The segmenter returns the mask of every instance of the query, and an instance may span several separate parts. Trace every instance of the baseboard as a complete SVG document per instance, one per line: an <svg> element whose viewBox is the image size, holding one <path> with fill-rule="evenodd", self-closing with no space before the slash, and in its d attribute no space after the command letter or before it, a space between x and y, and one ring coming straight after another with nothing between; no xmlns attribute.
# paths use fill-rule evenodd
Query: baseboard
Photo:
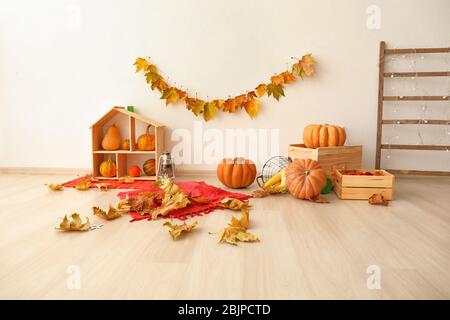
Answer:
<svg viewBox="0 0 450 320"><path fill-rule="evenodd" d="M35 167L0 167L0 174L17 174L40 175L80 175L87 174L91 173L91 169L85 168L57 168ZM176 173L177 176L215 176L215 170L177 170Z"/></svg>

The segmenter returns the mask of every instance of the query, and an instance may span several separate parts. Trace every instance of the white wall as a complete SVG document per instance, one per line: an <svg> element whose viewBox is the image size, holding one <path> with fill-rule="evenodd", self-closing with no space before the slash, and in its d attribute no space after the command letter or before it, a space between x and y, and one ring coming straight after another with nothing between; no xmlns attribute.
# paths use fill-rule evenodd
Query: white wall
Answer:
<svg viewBox="0 0 450 320"><path fill-rule="evenodd" d="M243 115L224 115L206 124L204 128L280 128L280 150L285 155L288 144L301 141L302 128L309 123L336 123L346 126L350 144L364 144L364 166L373 166L375 149L378 57L379 40L384 40L393 47L450 46L450 0L316 0L254 0L250 1L224 0L159 1L137 0L119 1L93 0L0 0L0 166L65 167L90 167L90 125L113 105L133 105L143 114L167 125L167 146L171 147L170 134L176 128L192 128L194 116L179 106L165 108L157 93L149 91L142 75L134 74L133 60L139 56L150 56L166 76L203 97L215 98L238 94L269 78L273 73L284 69L290 57L312 52L317 61L317 76L289 86L283 99L278 103L264 97L261 112L254 121ZM371 30L366 27L367 7L373 3L381 8L381 30ZM443 152L434 161L429 157L418 161L419 156L412 160L425 167L450 169L450 155ZM431 138L444 137L443 130L430 132ZM440 107L438 117L442 118L449 104ZM392 159L393 163L401 165L402 161ZM204 170L213 166L199 166ZM440 89L449 90L447 84Z"/></svg>

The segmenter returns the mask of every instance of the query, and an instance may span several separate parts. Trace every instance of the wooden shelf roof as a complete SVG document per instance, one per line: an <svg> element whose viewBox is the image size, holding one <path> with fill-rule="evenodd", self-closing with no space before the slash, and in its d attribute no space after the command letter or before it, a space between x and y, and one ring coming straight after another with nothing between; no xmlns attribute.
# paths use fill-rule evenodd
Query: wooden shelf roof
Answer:
<svg viewBox="0 0 450 320"><path fill-rule="evenodd" d="M94 127L95 126L102 126L118 113L124 114L124 115L132 117L142 122L150 124L155 127L163 127L165 126L158 122L133 112L130 112L123 107L117 106L115 106L102 117L93 124L90 128Z"/></svg>

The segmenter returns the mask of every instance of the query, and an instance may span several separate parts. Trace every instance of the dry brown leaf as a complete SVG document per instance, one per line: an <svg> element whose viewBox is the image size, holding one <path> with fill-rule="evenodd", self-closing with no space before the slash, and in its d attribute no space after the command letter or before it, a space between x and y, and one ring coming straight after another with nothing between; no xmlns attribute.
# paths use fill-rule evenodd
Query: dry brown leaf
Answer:
<svg viewBox="0 0 450 320"><path fill-rule="evenodd" d="M201 204L210 203L210 200L206 198L201 196L195 197L190 197L189 195L189 200L191 200L197 203L203 203Z"/></svg>
<svg viewBox="0 0 450 320"><path fill-rule="evenodd" d="M260 97L264 95L266 93L267 89L267 85L265 84L261 84L257 86L255 90L258 97Z"/></svg>
<svg viewBox="0 0 450 320"><path fill-rule="evenodd" d="M269 196L270 194L269 192L263 189L257 189L259 190L255 190L252 192L252 196L256 198L263 198Z"/></svg>
<svg viewBox="0 0 450 320"><path fill-rule="evenodd" d="M168 221L163 224L163 226L166 226L170 228L169 232L173 239L173 240L177 240L182 233L188 233L198 225L198 222L196 221L189 225L185 223L181 225L173 224Z"/></svg>
<svg viewBox="0 0 450 320"><path fill-rule="evenodd" d="M374 194L368 199L368 203L372 205L379 205L388 206L389 204L390 203L386 200L384 198L382 194Z"/></svg>
<svg viewBox="0 0 450 320"><path fill-rule="evenodd" d="M108 211L109 212L106 212L98 207L93 207L93 214L97 216L106 220L113 220L117 218L121 217L122 213L126 211L125 210L121 210L114 208L110 205Z"/></svg>
<svg viewBox="0 0 450 320"><path fill-rule="evenodd" d="M236 246L238 241L245 242L254 242L259 241L259 238L255 235L247 231L249 224L249 210L245 207L241 210L242 214L240 219L233 216L230 223L229 222L229 227L225 228L220 232L219 239L219 243L225 242Z"/></svg>
<svg viewBox="0 0 450 320"><path fill-rule="evenodd" d="M86 231L90 230L90 224L89 219L90 218L86 217L86 221L84 224L78 213L73 213L71 216L71 220L68 219L66 214L64 217L58 228L56 228L56 229L64 231Z"/></svg>
<svg viewBox="0 0 450 320"><path fill-rule="evenodd" d="M322 197L319 195L317 198L310 200L316 203L330 203L326 198Z"/></svg>
<svg viewBox="0 0 450 320"><path fill-rule="evenodd" d="M223 198L219 203L219 204L221 207L237 211L241 210L244 208L250 207L248 201L242 201L238 199L232 198Z"/></svg>
<svg viewBox="0 0 450 320"><path fill-rule="evenodd" d="M136 181L130 176L124 176L119 178L119 182L125 183L128 184L134 183Z"/></svg>
<svg viewBox="0 0 450 320"><path fill-rule="evenodd" d="M45 184L48 188L54 191L61 191L63 188L63 186L59 184L51 183L49 184Z"/></svg>
<svg viewBox="0 0 450 320"><path fill-rule="evenodd" d="M166 177L159 182L158 185L164 192L164 194L160 206L150 211L152 220L160 216L164 216L175 210L186 207L190 202L187 196L183 194L181 190L171 179Z"/></svg>
<svg viewBox="0 0 450 320"><path fill-rule="evenodd" d="M92 182L90 181L92 180L84 180L86 181L82 181L75 186L76 189L80 191L84 191L89 189Z"/></svg>
<svg viewBox="0 0 450 320"><path fill-rule="evenodd" d="M109 186L109 184L107 183L98 183L93 185L98 188L101 191L107 191Z"/></svg>
<svg viewBox="0 0 450 320"><path fill-rule="evenodd" d="M276 85L284 84L284 78L282 74L280 74L278 75L272 76L271 79L271 83L275 85Z"/></svg>

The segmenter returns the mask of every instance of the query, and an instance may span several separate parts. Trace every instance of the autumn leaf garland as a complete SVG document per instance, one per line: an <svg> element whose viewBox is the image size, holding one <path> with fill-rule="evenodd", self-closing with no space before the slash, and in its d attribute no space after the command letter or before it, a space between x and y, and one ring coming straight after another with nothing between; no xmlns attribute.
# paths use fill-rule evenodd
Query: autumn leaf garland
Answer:
<svg viewBox="0 0 450 320"><path fill-rule="evenodd" d="M143 72L147 82L152 90L158 90L161 94L161 99L165 101L166 106L180 102L184 103L187 110L190 110L196 116L203 116L204 120L208 121L216 117L218 111L234 113L243 108L252 119L257 115L260 109L260 98L265 95L272 97L278 101L280 98L285 96L284 89L284 85L294 82L299 78L308 77L314 75L314 61L311 54L306 54L294 64L293 64L290 71L285 71L279 74L272 76L269 84L261 83L255 89L240 95L226 99L216 99L209 101L191 97L187 92L171 85L158 73L157 67L148 60L143 58L137 58L134 64L136 68L136 72Z"/></svg>

